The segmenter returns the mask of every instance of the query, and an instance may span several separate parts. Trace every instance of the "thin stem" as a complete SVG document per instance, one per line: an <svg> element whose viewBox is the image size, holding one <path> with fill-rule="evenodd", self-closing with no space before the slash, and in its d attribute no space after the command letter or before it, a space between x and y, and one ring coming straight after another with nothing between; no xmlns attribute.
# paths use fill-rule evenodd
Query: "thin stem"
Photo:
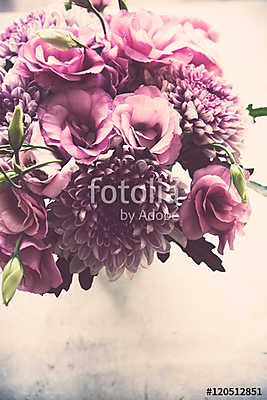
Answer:
<svg viewBox="0 0 267 400"><path fill-rule="evenodd" d="M4 176L9 183L14 187L18 189L22 189L22 186L18 185L14 182L12 180L7 174L3 167L0 164L0 168ZM18 176L14 176L13 179L17 177Z"/></svg>
<svg viewBox="0 0 267 400"><path fill-rule="evenodd" d="M17 174L21 175L22 171L22 169L20 165L18 165L15 161L14 164L14 169Z"/></svg>
<svg viewBox="0 0 267 400"><path fill-rule="evenodd" d="M105 37L107 33L104 19L101 14L93 5L91 0L88 0L89 4L88 8L87 9L88 12L93 12L99 19L101 23L103 31L104 31L104 33Z"/></svg>
<svg viewBox="0 0 267 400"><path fill-rule="evenodd" d="M20 165L19 153L20 152L16 150L14 153L15 155L15 163L18 165Z"/></svg>
<svg viewBox="0 0 267 400"><path fill-rule="evenodd" d="M52 152L55 150L51 148L51 147L35 145L30 144L26 143L25 143L21 146L23 147L27 147L35 149L43 149L48 150ZM0 145L0 152L2 149L5 150L10 151L12 149L10 145L8 144L6 145ZM24 152L26 150L25 148Z"/></svg>
<svg viewBox="0 0 267 400"><path fill-rule="evenodd" d="M15 258L18 254L21 243L23 238L23 234L21 234L18 239L15 246L14 252L14 256Z"/></svg>
<svg viewBox="0 0 267 400"><path fill-rule="evenodd" d="M118 0L119 2L119 6L120 10L124 10L128 11L128 8L126 3L125 0Z"/></svg>
<svg viewBox="0 0 267 400"><path fill-rule="evenodd" d="M26 169L21 172L21 175L25 175L25 174L30 172L35 169L40 168L49 164L54 163L58 163L63 161L61 160L52 160L54 161L50 161L35 165L32 166Z"/></svg>
<svg viewBox="0 0 267 400"><path fill-rule="evenodd" d="M34 149L43 149L48 150L52 152L55 150L51 148L46 146L33 145L29 144L23 144L23 147L28 147Z"/></svg>
<svg viewBox="0 0 267 400"><path fill-rule="evenodd" d="M13 155L13 150L9 149L0 149L0 152L3 153L12 153Z"/></svg>
<svg viewBox="0 0 267 400"><path fill-rule="evenodd" d="M235 164L236 162L233 155L232 154L225 146L218 144L212 144L212 146L219 148L225 151L229 157L231 162L231 164Z"/></svg>

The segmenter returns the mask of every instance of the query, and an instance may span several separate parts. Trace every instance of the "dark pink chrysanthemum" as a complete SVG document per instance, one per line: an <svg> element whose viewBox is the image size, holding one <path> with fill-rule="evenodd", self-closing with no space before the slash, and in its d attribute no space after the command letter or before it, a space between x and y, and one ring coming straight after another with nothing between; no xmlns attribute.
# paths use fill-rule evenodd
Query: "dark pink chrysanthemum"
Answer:
<svg viewBox="0 0 267 400"><path fill-rule="evenodd" d="M244 137L244 123L240 103L239 105L238 97L233 94L232 87L226 83L219 77L208 71L202 66L195 66L191 64L186 66L166 68L162 70L158 82L159 85L166 94L169 100L174 106L181 116L180 125L183 133L182 138L183 145L179 160L186 165L191 162L193 155L199 152L205 155L209 161L216 156L216 151L211 145L214 143L219 143L229 148L233 153L237 161L239 161Z"/></svg>
<svg viewBox="0 0 267 400"><path fill-rule="evenodd" d="M139 266L146 266L152 264L154 252L167 253L169 249L169 245L164 236L173 230L178 210L176 203L170 200L175 194L176 183L171 179L169 172L160 168L156 161L150 159L149 153L141 152L140 157L127 146L123 146L109 151L91 166L80 165L80 170L75 173L69 186L56 200L52 205L50 222L59 238L56 245L56 252L67 259L73 258L70 264L70 272L80 272L89 267L92 275L97 273L104 265L110 279L117 279L126 269L132 273L136 272ZM108 185L113 186L116 194L115 201L109 189L105 191L109 204L103 200L103 188ZM134 186L138 186L134 193L139 203L134 201L130 193ZM120 186L124 180L126 190L122 198ZM149 196L151 190L155 197L151 200ZM92 192L93 181L96 189ZM163 220L159 215L166 216ZM143 197L144 190L147 196Z"/></svg>

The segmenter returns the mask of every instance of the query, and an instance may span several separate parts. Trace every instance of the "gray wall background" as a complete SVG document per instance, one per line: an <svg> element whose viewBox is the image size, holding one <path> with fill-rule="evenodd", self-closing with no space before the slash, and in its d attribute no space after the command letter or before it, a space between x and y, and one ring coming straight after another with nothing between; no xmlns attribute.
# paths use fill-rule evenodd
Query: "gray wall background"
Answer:
<svg viewBox="0 0 267 400"><path fill-rule="evenodd" d="M40 7L47 6L48 2L45 0L0 0L0 11L9 11L13 10L14 11L29 10L33 7ZM169 0L169 4L172 4L171 3L175 5L179 3L204 2L202 1L204 0ZM128 2L129 6L130 4L135 5L137 1L133 0L129 0ZM225 1L230 1L228 0L210 0L210 2ZM117 0L113 0L115 4L116 1ZM64 3L64 0L62 0L62 3ZM241 0L239 1L243 1L245 0Z"/></svg>

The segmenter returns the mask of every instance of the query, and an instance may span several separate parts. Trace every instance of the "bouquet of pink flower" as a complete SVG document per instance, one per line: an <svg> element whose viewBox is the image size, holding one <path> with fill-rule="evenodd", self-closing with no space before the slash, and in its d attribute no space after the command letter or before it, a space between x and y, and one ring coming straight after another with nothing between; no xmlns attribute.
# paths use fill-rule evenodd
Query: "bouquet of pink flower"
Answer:
<svg viewBox="0 0 267 400"><path fill-rule="evenodd" d="M244 134L243 111L231 87L222 78L222 72L216 56L216 34L204 21L158 15L150 11L129 12L124 1L120 0L118 14L101 13L109 1L73 0L65 4L66 10L59 11L50 9L32 13L16 22L0 35L1 68L0 73L0 265L2 269L2 292L4 304L8 304L17 289L40 294L53 293L57 296L71 285L73 274L78 274L81 287L88 290L101 269L105 267L108 278L115 281L125 270L131 276L141 268L152 264L155 253L163 263L169 256L171 242L175 243L199 265L203 260L212 270L224 271L220 257L211 251L216 247L203 237L208 233L218 237L218 253L223 254L226 243L232 250L235 237L247 223L250 213L250 206L246 191L249 172L240 165ZM187 185L186 176L191 180L191 187Z"/></svg>

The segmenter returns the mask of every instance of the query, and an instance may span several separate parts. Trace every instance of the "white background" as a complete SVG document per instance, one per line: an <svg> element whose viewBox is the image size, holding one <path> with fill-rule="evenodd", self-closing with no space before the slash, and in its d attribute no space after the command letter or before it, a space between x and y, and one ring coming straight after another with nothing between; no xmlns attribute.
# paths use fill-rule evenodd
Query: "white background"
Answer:
<svg viewBox="0 0 267 400"><path fill-rule="evenodd" d="M224 257L225 273L213 272L203 265L196 266L173 246L171 258L163 265L156 260L150 269L139 271L132 281L122 278L114 283L109 283L103 273L95 282L92 290L88 292L81 291L76 283L71 290L57 299L50 295L41 296L17 293L9 307L0 309L0 399L43 399L48 400L75 399L145 399L176 399L201 400L205 398L205 388L209 386L266 386L263 399L267 399L267 328L267 263L266 259L267 199L255 193L249 192L254 212L246 229L246 236L237 240L234 253L227 250ZM196 16L212 23L221 34L220 53L226 76L240 93L243 104L252 103L256 106L267 106L267 57L266 50L267 28L266 24L267 4L263 2L226 2L185 4L181 5L174 1L147 1L146 7L179 15ZM267 185L267 119L261 118L254 126L249 119L245 165L255 167L254 179ZM144 1L128 0L129 8L144 6ZM0 23L6 24L10 15L0 14Z"/></svg>

